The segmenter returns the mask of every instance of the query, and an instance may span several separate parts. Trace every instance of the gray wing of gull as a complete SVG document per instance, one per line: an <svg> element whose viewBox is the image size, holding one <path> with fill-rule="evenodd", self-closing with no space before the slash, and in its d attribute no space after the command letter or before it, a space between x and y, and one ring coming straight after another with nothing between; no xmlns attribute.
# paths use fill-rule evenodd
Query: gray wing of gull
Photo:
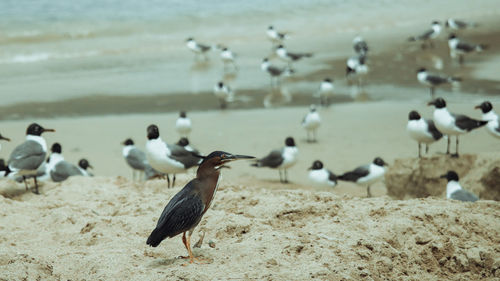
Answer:
<svg viewBox="0 0 500 281"><path fill-rule="evenodd" d="M279 68L275 66L269 66L267 69L269 73L273 76L280 76L284 71L284 69Z"/></svg>
<svg viewBox="0 0 500 281"><path fill-rule="evenodd" d="M125 158L128 164L133 168L139 170L144 170L147 164L147 162L146 157L144 152L137 148L135 148L130 150L128 155Z"/></svg>
<svg viewBox="0 0 500 281"><path fill-rule="evenodd" d="M191 152L187 150L183 147L175 144L169 145L171 144L167 144L167 146L171 152L171 154L169 157L181 163L185 166L186 169L199 165L202 159L201 158L196 156Z"/></svg>
<svg viewBox="0 0 500 281"><path fill-rule="evenodd" d="M428 125L428 130L432 135L435 140L437 140L441 139L443 135L436 127L434 121L429 119L425 119Z"/></svg>
<svg viewBox="0 0 500 281"><path fill-rule="evenodd" d="M369 173L369 165L362 165L364 166L357 167L355 170L347 172L342 175L339 176L338 179L346 181L357 182L357 180L368 175Z"/></svg>
<svg viewBox="0 0 500 281"><path fill-rule="evenodd" d="M328 170L329 176L329 180L336 183L337 181L337 176L335 174Z"/></svg>
<svg viewBox="0 0 500 281"><path fill-rule="evenodd" d="M53 169L51 170L50 175L53 181L56 182L60 182L65 180L69 177L72 176L83 175L83 174L80 169L76 166L66 161L62 161L58 163L57 163Z"/></svg>
<svg viewBox="0 0 500 281"><path fill-rule="evenodd" d="M430 38L430 37L434 32L434 30L432 29L429 30L416 37L416 39L421 40L426 40Z"/></svg>
<svg viewBox="0 0 500 281"><path fill-rule="evenodd" d="M462 201L467 202L474 202L480 199L474 194L473 193L463 189L459 189L451 194L450 199Z"/></svg>
<svg viewBox="0 0 500 281"><path fill-rule="evenodd" d="M12 152L8 161L8 166L15 169L24 170L36 170L42 164L46 157L46 153L40 144L34 141L28 140L23 143L15 148L13 152Z"/></svg>
<svg viewBox="0 0 500 281"><path fill-rule="evenodd" d="M455 125L459 128L463 130L470 131L474 129L482 126L486 124L487 124L488 121L482 121L473 119L465 115L457 114L452 114L454 113L450 114L455 118Z"/></svg>
<svg viewBox="0 0 500 281"><path fill-rule="evenodd" d="M283 156L282 155L282 150L273 150L266 156L258 160L257 161L257 166L260 167L265 167L276 168L282 164L284 160Z"/></svg>
<svg viewBox="0 0 500 281"><path fill-rule="evenodd" d="M426 80L429 81L431 84L436 85L437 85L449 82L448 78L436 75L428 74Z"/></svg>
<svg viewBox="0 0 500 281"><path fill-rule="evenodd" d="M197 45L199 46L202 52L205 52L211 49L211 46L204 44L202 44L198 43Z"/></svg>
<svg viewBox="0 0 500 281"><path fill-rule="evenodd" d="M470 44L463 42L459 42L456 47L458 49L467 52L472 52L472 51L476 50L476 45Z"/></svg>

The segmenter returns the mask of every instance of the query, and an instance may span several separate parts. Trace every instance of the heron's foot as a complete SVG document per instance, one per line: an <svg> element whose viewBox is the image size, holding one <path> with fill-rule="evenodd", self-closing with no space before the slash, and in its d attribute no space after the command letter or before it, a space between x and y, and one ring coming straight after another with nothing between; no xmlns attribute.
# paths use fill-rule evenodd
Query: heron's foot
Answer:
<svg viewBox="0 0 500 281"><path fill-rule="evenodd" d="M187 265L195 263L198 264L208 264L210 260L201 258L195 257L190 258L189 256L185 257L186 256L182 256L179 258L188 259L190 260L186 263L182 264L182 266L189 266Z"/></svg>

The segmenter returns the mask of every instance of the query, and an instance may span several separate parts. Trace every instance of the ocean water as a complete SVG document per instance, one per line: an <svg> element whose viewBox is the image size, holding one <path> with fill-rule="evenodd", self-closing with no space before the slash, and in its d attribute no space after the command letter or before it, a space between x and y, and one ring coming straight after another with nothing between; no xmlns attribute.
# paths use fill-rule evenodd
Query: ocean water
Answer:
<svg viewBox="0 0 500 281"><path fill-rule="evenodd" d="M249 1L235 0L210 1L194 0L81 0L77 1L55 0L1 0L0 5L0 98L3 104L49 100L57 100L79 96L100 95L136 95L147 94L192 93L210 91L217 81L223 78L222 67L217 52L213 52L209 63L201 65L193 63L193 56L185 46L185 38L193 36L203 42L215 45L221 43L229 46L238 53L239 72L233 83L236 88L258 88L268 84L268 78L259 69L261 58L269 55L270 45L265 36L266 27L272 23L279 29L291 32L290 44L296 49L314 51L320 58L344 54L335 52L336 43L348 50L352 34L365 33L374 29L390 29L450 17L479 17L483 15L499 15L499 0L468 1L452 0L435 1L344 0L278 0L274 1L260 0ZM303 69L310 70L314 68L306 64Z"/></svg>

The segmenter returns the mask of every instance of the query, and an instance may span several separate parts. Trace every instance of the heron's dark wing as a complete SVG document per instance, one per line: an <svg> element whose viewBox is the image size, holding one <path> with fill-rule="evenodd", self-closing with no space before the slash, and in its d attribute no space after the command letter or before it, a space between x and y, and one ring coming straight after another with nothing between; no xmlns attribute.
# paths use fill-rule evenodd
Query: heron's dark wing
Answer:
<svg viewBox="0 0 500 281"><path fill-rule="evenodd" d="M51 177L54 182L60 182L66 180L69 176L83 175L83 174L80 169L76 166L66 161L59 161L61 162L57 163L51 171L50 174Z"/></svg>
<svg viewBox="0 0 500 281"><path fill-rule="evenodd" d="M473 119L465 115L457 114L451 114L455 119L455 125L459 128L463 130L470 131L474 129L482 126L488 123L488 121L482 121Z"/></svg>
<svg viewBox="0 0 500 281"><path fill-rule="evenodd" d="M194 155L194 153L188 150L181 146L175 144L169 145L171 144L167 144L168 147L171 152L171 153L170 157L175 160L181 163L185 166L186 169L199 165L202 159L199 157Z"/></svg>
<svg viewBox="0 0 500 281"><path fill-rule="evenodd" d="M425 119L428 125L428 129L429 131L432 135L435 140L439 140L443 135L436 127L434 121L429 119Z"/></svg>
<svg viewBox="0 0 500 281"><path fill-rule="evenodd" d="M147 163L145 153L139 149L135 148L134 148L129 151L129 152L125 159L126 159L127 163L133 168L139 170L144 170Z"/></svg>
<svg viewBox="0 0 500 281"><path fill-rule="evenodd" d="M474 202L480 199L474 194L468 191L463 189L459 189L451 194L450 198L456 200L467 202Z"/></svg>
<svg viewBox="0 0 500 281"><path fill-rule="evenodd" d="M282 151L280 150L272 150L268 155L261 159L257 160L257 166L260 167L267 167L276 168L280 165L281 165L284 160L282 155Z"/></svg>
<svg viewBox="0 0 500 281"><path fill-rule="evenodd" d="M147 240L147 244L148 244L154 247L158 245L162 240L168 237L172 237L189 230L195 227L201 219L205 205L197 194L193 192L194 186L200 182L195 179L187 184L183 189L172 198L164 209L155 228Z"/></svg>
<svg viewBox="0 0 500 281"><path fill-rule="evenodd" d="M342 175L339 176L338 179L346 181L356 182L358 179L367 176L369 173L369 165L365 165L363 166L357 167L355 170L347 172Z"/></svg>
<svg viewBox="0 0 500 281"><path fill-rule="evenodd" d="M46 153L40 144L34 141L28 140L23 143L15 148L13 152L12 152L8 161L8 166L16 169L25 170L36 170L45 159Z"/></svg>

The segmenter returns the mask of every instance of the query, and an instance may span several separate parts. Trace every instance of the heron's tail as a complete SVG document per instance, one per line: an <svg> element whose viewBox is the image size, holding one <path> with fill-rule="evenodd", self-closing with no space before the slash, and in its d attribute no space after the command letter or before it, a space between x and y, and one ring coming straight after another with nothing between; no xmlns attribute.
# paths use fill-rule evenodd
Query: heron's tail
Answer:
<svg viewBox="0 0 500 281"><path fill-rule="evenodd" d="M160 244L164 237L163 236L158 228L155 228L152 232L148 238L146 243L151 246L153 247L157 247Z"/></svg>

